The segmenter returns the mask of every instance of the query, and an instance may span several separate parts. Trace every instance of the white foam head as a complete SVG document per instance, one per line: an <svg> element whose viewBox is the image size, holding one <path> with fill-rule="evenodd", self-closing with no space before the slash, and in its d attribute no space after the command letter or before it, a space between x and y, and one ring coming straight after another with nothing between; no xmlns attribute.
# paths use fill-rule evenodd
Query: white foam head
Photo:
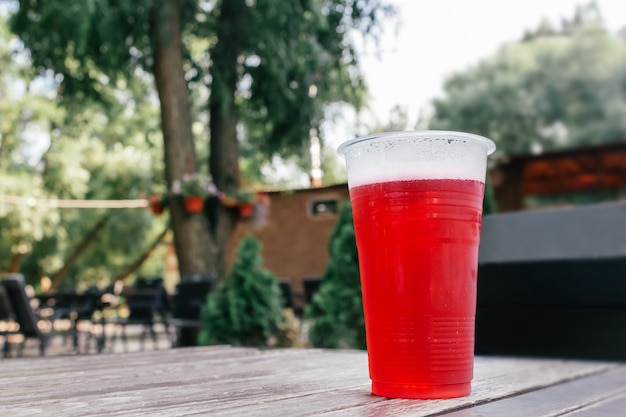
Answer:
<svg viewBox="0 0 626 417"><path fill-rule="evenodd" d="M417 131L413 132L391 132L349 140L338 147L338 154L345 156L348 175L348 183L350 188L366 184L382 182L418 179L455 179L485 181L487 156L495 150L495 144L489 139L476 135L459 132L437 131Z"/></svg>

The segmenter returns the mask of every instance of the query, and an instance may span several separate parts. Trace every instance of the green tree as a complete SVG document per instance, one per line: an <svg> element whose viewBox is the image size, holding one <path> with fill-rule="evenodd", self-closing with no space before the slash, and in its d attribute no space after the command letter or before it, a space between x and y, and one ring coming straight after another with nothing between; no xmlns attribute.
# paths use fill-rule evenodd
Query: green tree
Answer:
<svg viewBox="0 0 626 417"><path fill-rule="evenodd" d="M55 98L56 81L49 71L39 74L32 66L27 52L17 37L9 35L4 16L0 16L0 58L4 71L0 79L0 180L0 195L47 200L64 199L113 199L142 198L151 187L154 179L162 176L160 129L157 121L158 109L150 102L145 83L105 85L100 92L110 98L106 106L84 101L79 105L59 106ZM146 238L156 237L165 225L163 219L156 220L145 210L60 209L34 200L30 203L0 200L0 264L3 270L22 271L32 282L42 274L53 275L69 266L66 261L94 225L105 219L103 227L87 244L86 249L68 271L71 276L64 285L73 285L83 281L107 283L109 278L130 265L143 246Z"/></svg>
<svg viewBox="0 0 626 417"><path fill-rule="evenodd" d="M39 134L48 130L51 125L62 118L62 113L35 85L35 73L30 67L27 56L18 50L19 43L15 37L10 36L5 16L0 13L0 66L2 70L0 80L0 196L32 197L37 198L45 197L44 184L37 163L41 150L33 146ZM0 198L0 270L18 272L25 256L30 253L34 245L52 234L58 225L58 211L48 207L38 207L33 204L19 204Z"/></svg>
<svg viewBox="0 0 626 417"><path fill-rule="evenodd" d="M282 319L282 302L280 289L275 276L269 271L262 269L261 244L251 235L247 235L242 241L236 253L231 273L226 281L219 284L217 290L209 294L201 315L202 325L198 338L199 345L227 344L247 346L260 346L267 345L270 337L276 334Z"/></svg>
<svg viewBox="0 0 626 417"><path fill-rule="evenodd" d="M58 96L62 105L73 108L84 106L86 102L96 102L106 106L115 101L115 96L109 86L132 85L138 80L153 79L160 102L160 127L162 132L165 178L169 185L187 173L198 171L193 142L189 91L185 77L185 51L182 45L182 26L192 20L197 5L194 1L162 0L121 1L113 5L106 1L74 2L70 5L63 1L42 2L22 0L12 19L12 29L18 34L32 54L34 66L41 71L52 70L59 79ZM172 199L169 206L180 272L184 274L209 271L209 237L204 217L186 215L179 199Z"/></svg>
<svg viewBox="0 0 626 417"><path fill-rule="evenodd" d="M498 211L497 203L495 197L493 187L488 178L485 184L485 186L483 205L483 215L492 214Z"/></svg>
<svg viewBox="0 0 626 417"><path fill-rule="evenodd" d="M105 105L91 100L82 101L82 105L67 103L63 107L65 116L53 129L49 146L39 163L44 186L49 197L94 200L121 200L145 197L156 184L154 179L162 177L163 165L159 156L162 152L160 131L157 119L158 108L150 101L146 83L136 81L132 85L121 83L101 87L101 93L111 98ZM33 247L33 254L25 260L24 272L33 276L44 274L54 277L56 285L72 286L79 283L106 284L139 257L148 240L162 231L166 220L154 217L145 209L66 209L59 210L60 224L54 235ZM78 257L73 259L78 250L82 251ZM100 229L92 230L100 224Z"/></svg>
<svg viewBox="0 0 626 417"><path fill-rule="evenodd" d="M150 130L140 124L134 127L132 120L138 115L128 114L125 119L109 117L94 105L73 112L73 118L55 129L55 135L49 147L38 164L39 176L43 191L38 196L30 187L24 187L25 193L30 196L52 199L120 200L144 197L153 186L154 178L161 174L162 168L156 155L160 148L151 148L142 135L148 135ZM64 208L54 210L57 221L56 229L43 239L32 246L32 253L24 259L22 270L27 276L52 275L72 265L65 264L71 254L90 232L92 227L104 220L102 227L86 244L84 251L67 272L70 278L63 285L74 285L80 282L106 283L138 257L147 239L159 233L165 226L166 219L156 218L144 209L82 209ZM125 139L119 140L111 138L119 133ZM137 104L139 114L144 112L143 105ZM42 205L37 208L42 211L50 208ZM138 128L144 129L139 133L141 139L137 138Z"/></svg>
<svg viewBox="0 0 626 417"><path fill-rule="evenodd" d="M356 55L347 33L355 28L367 33L377 28L378 21L388 9L378 0L361 1L345 0L333 0L320 3L305 1L218 1L215 10L209 17L215 28L216 43L210 48L210 56L213 63L209 69L211 81L210 114L210 171L219 188L228 191L239 186L239 139L243 139L249 148L265 156L308 155L310 130L318 127L324 117L323 107L331 101L344 101L359 107L364 101L364 82L358 71ZM233 217L224 211L217 229L218 240L225 244L232 228ZM237 127L241 121L247 128L245 138L238 138ZM223 260L228 249L227 245L221 243L219 259ZM309 163L306 157L299 161Z"/></svg>
<svg viewBox="0 0 626 417"><path fill-rule="evenodd" d="M312 319L312 324L309 335L310 340L313 346L327 348L351 348L366 349L365 328L357 252L352 215L351 205L346 201L341 208L338 220L330 239L329 250L331 257L320 288L305 311L306 317Z"/></svg>
<svg viewBox="0 0 626 417"><path fill-rule="evenodd" d="M527 34L523 41L506 45L496 54L468 70L450 77L445 84L445 97L434 101L435 114L430 123L430 128L465 130L488 136L496 142L498 155L526 153L543 149L556 149L575 146L623 141L626 133L626 43L618 36L608 33L596 14L584 9L571 21L566 22L560 30L549 30L544 22L535 33Z"/></svg>
<svg viewBox="0 0 626 417"><path fill-rule="evenodd" d="M140 72L153 74L161 106L161 124L164 144L165 176L169 185L190 171L199 171L193 140L189 88L196 84L210 84L208 112L210 126L209 171L220 191L231 192L239 187L239 142L247 140L264 153L302 153L302 144L307 142L309 129L321 123L323 104L331 101L344 100L359 105L362 99L363 84L349 34L353 28L367 34L377 30L380 18L389 9L379 0L277 1L125 0L112 5L105 1L75 2L68 6L65 1L21 0L19 9L12 22L12 27L32 52L36 67L51 69L62 78L59 92L61 98L109 100L102 92L102 86L122 80L130 81ZM235 219L233 211L221 207L215 224L209 228L205 217L186 215L178 201L174 199L169 207L181 274L216 272L224 273L229 236ZM248 127L246 138L237 136L237 127L242 123ZM187 39L200 41L192 45L182 42Z"/></svg>

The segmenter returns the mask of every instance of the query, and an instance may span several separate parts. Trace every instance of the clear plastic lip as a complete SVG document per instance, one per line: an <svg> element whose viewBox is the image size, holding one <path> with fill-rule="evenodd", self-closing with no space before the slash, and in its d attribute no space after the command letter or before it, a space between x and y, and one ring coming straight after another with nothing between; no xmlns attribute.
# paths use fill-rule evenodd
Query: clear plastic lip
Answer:
<svg viewBox="0 0 626 417"><path fill-rule="evenodd" d="M495 144L492 140L482 136L474 134L454 131L423 130L425 131L408 131L386 132L352 139L345 142L338 147L337 151L340 156L344 156L348 148L359 143L374 140L383 141L407 138L417 139L421 138L452 139L459 139L475 141L484 144L487 155L492 154L496 148Z"/></svg>

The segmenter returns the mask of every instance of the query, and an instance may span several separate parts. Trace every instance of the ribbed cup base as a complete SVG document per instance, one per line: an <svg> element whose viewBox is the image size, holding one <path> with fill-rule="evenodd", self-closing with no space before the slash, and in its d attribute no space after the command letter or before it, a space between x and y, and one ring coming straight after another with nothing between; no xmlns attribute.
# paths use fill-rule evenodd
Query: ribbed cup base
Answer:
<svg viewBox="0 0 626 417"><path fill-rule="evenodd" d="M372 394L379 396L393 398L418 399L438 399L462 397L470 394L471 390L471 383L432 385L395 384L372 381Z"/></svg>

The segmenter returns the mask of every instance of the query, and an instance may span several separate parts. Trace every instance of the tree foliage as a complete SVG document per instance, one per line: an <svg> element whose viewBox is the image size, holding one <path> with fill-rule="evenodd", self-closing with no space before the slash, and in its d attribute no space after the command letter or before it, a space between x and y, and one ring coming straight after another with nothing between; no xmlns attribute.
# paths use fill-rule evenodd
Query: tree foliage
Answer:
<svg viewBox="0 0 626 417"><path fill-rule="evenodd" d="M312 121L315 125L324 118L323 107L330 102L343 101L359 107L364 104L365 82L358 70L357 57L354 48L346 34L355 27L368 31L376 27L387 9L378 1L363 2L336 0L321 3L308 1L282 2L258 0L253 7L248 7L241 25L247 30L242 36L241 52L244 58L240 70L244 90L239 98L243 107L242 115L248 126L250 142L268 153L293 154L301 151L303 142L307 141Z"/></svg>
<svg viewBox="0 0 626 417"><path fill-rule="evenodd" d="M113 99L105 106L95 101L83 100L80 105L59 105L56 94L57 82L52 72L35 72L29 53L15 36L9 36L4 20L0 26L0 59L5 64L0 82L0 106L3 116L0 120L0 194L47 200L62 199L128 199L144 197L154 184L154 179L162 176L160 137L156 107L150 103L145 83L136 82L131 86L123 83L103 86L102 92ZM62 267L65 260L94 224L108 212L101 209L62 209L48 205L34 203L30 205L0 204L0 264L5 271L16 255L20 254L21 272L34 284L40 275L52 275ZM163 221L154 219L146 210L127 209L110 212L110 221L72 268L65 286L83 283L108 283L108 279L128 266L150 237L163 229Z"/></svg>
<svg viewBox="0 0 626 417"><path fill-rule="evenodd" d="M59 81L59 96L65 103L95 100L105 105L115 101L108 86L128 83L152 73L159 94L165 154L165 177L170 184L192 170L209 171L220 190L230 192L239 187L239 143L246 143L248 154L302 154L307 144L310 126L321 123L325 103L340 100L358 105L362 102L363 87L349 33L353 29L372 34L379 28L378 22L390 9L379 0L272 1L268 0L205 1L201 0L124 0L113 4L103 0L80 2L22 0L11 26L32 52L34 65L39 71L52 70ZM207 263L198 259L218 252L217 259L224 258L234 218L229 210L220 210L215 225L209 225L198 217L186 216L176 203L170 209L181 273L206 273ZM209 123L210 144L208 169L196 166L196 151L191 139L192 119L189 115L189 90L209 87L207 117L197 116ZM247 128L245 138L237 134L242 122ZM216 232L206 237L209 229ZM204 236L194 240L189 236Z"/></svg>
<svg viewBox="0 0 626 417"><path fill-rule="evenodd" d="M486 215L496 213L498 210L498 206L496 201L494 192L492 184L488 177L485 185L483 204L483 215Z"/></svg>
<svg viewBox="0 0 626 417"><path fill-rule="evenodd" d="M161 2L157 0L137 0L117 2L113 5L106 1L73 2L69 4L64 1L19 0L19 9L12 17L11 26L32 53L33 67L40 71L50 69L60 80L61 86L58 96L74 100L91 99L106 104L112 99L110 90L104 90L103 86L114 85L120 80L128 81L133 78L133 70L141 68L148 69L153 63L150 51L152 41L147 35L153 11Z"/></svg>
<svg viewBox="0 0 626 417"><path fill-rule="evenodd" d="M483 134L496 142L499 154L514 154L576 146L623 141L626 136L626 41L607 32L593 8L579 9L575 18L564 23L560 30L551 28L545 22L533 33L526 34L524 40L503 46L498 53L466 71L451 76L445 83L445 97L434 101L435 115L430 124L431 128L462 130Z"/></svg>
<svg viewBox="0 0 626 417"><path fill-rule="evenodd" d="M330 260L322 282L319 289L306 309L306 316L312 320L309 338L313 346L327 348L352 348L365 349L366 345L365 332L365 325L362 302L357 250L355 238L351 207L350 203L346 201L342 205L337 223L332 233L329 246Z"/></svg>
<svg viewBox="0 0 626 417"><path fill-rule="evenodd" d="M228 279L218 285L216 291L210 293L201 314L202 325L197 342L201 345L228 344L244 346L266 346L270 337L276 334L282 321L282 306L281 293L275 276L269 271L262 269L261 244L251 235L247 235L242 241L236 253L233 267Z"/></svg>
<svg viewBox="0 0 626 417"><path fill-rule="evenodd" d="M2 69L0 76L0 175L0 195L40 198L46 195L43 182L36 165L38 154L42 151L33 146L34 139L40 132L48 130L50 125L62 117L62 112L43 94L36 89L35 74L30 67L26 56L16 52L18 41L9 35L4 16L0 15L0 65ZM0 202L0 269L5 271L18 267L22 257L30 253L34 245L54 233L59 221L58 213L48 208L31 205L15 205Z"/></svg>

